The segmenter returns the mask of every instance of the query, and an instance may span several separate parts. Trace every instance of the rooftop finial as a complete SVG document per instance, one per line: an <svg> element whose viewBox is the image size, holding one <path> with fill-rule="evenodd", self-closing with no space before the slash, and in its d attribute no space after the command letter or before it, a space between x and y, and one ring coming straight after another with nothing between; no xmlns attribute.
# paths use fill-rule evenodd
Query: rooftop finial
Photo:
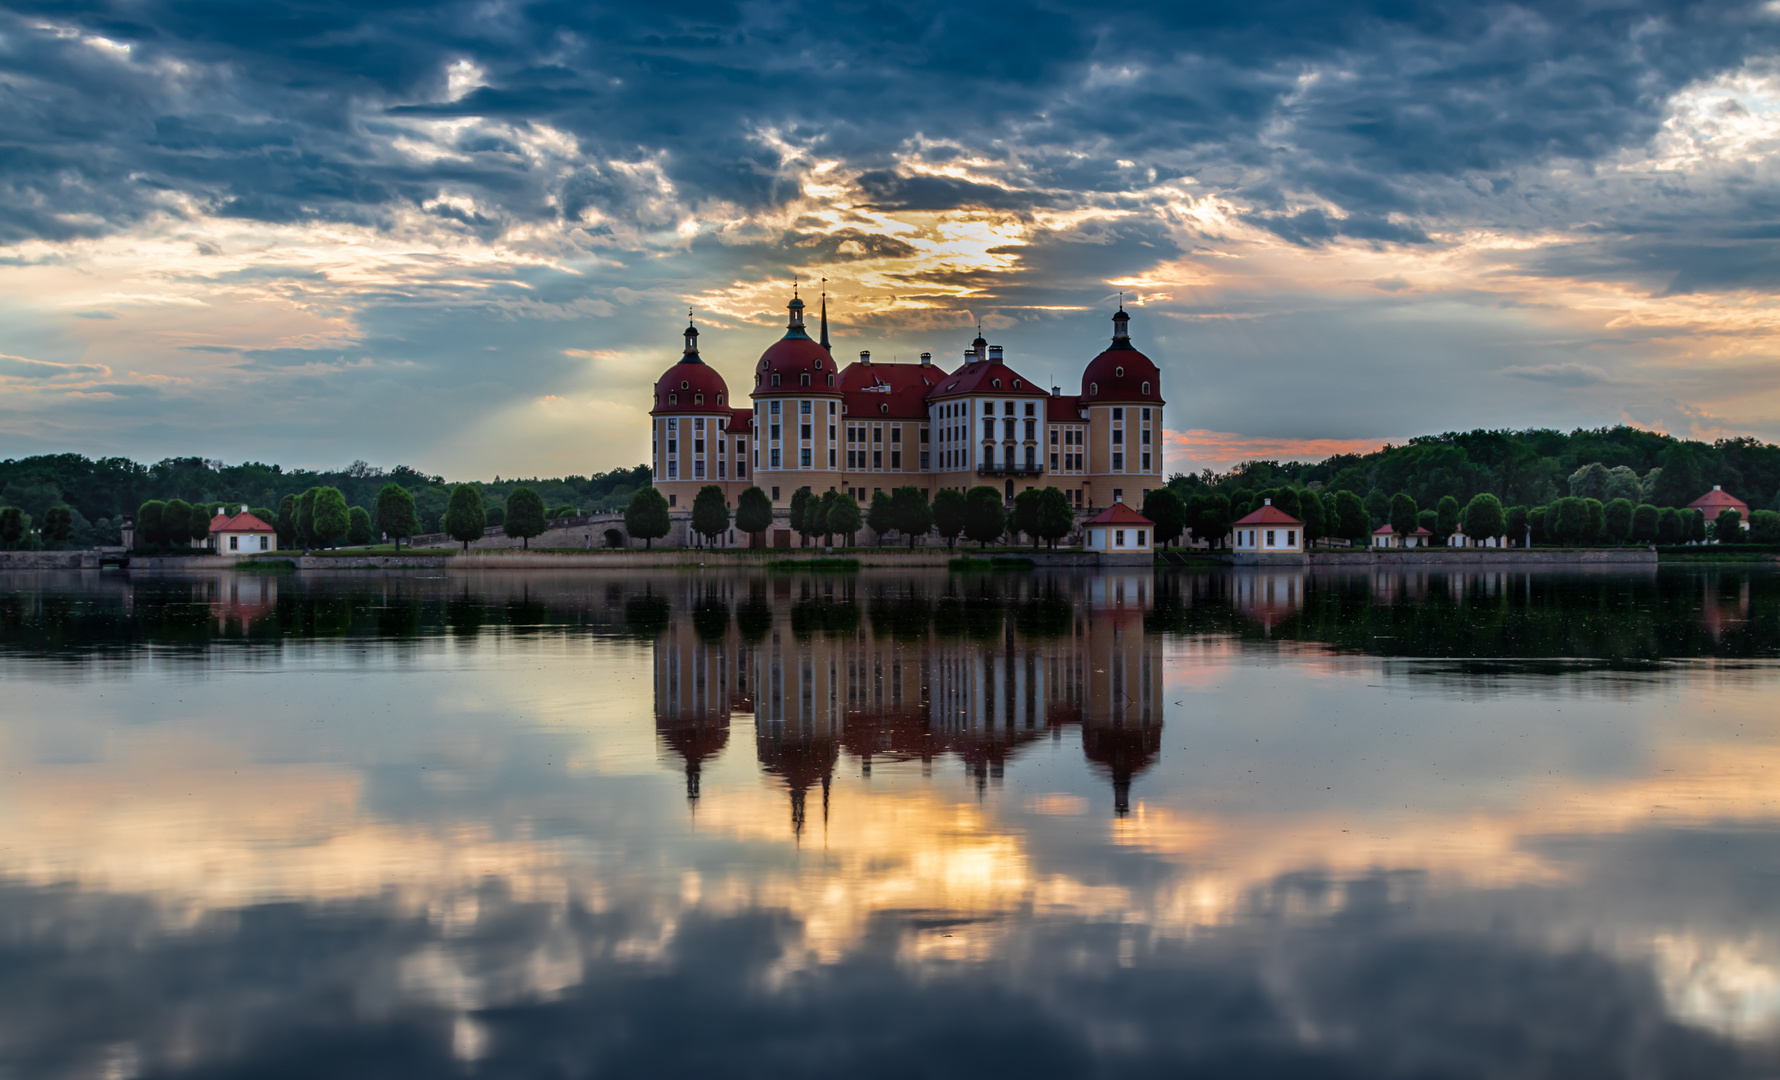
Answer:
<svg viewBox="0 0 1780 1080"><path fill-rule="evenodd" d="M820 324L819 343L824 349L830 349L826 309L826 277L822 279L822 290Z"/></svg>
<svg viewBox="0 0 1780 1080"><path fill-rule="evenodd" d="M685 342L684 355L685 360L694 361L699 360L697 339L700 334L693 323L693 310L689 307L688 314L688 325L684 332Z"/></svg>

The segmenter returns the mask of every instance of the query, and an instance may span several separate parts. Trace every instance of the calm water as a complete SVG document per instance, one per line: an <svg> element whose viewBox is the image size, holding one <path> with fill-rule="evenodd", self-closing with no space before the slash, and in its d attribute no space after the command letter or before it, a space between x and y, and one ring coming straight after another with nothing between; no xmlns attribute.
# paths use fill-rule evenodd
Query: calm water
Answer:
<svg viewBox="0 0 1780 1080"><path fill-rule="evenodd" d="M1780 575L1737 569L1633 574L1067 575L454 574L447 576L0 576L0 1077L254 1076L800 1076L1741 1077L1780 1071Z"/></svg>

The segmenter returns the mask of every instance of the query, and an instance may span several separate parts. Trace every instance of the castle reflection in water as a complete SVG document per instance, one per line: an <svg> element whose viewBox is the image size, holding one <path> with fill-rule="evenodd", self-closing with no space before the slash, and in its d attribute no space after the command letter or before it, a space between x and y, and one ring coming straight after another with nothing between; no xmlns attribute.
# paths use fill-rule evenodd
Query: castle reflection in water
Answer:
<svg viewBox="0 0 1780 1080"><path fill-rule="evenodd" d="M1005 579L974 589L967 583L939 592L842 578L817 578L692 581L670 603L682 615L655 640L654 714L661 741L684 762L688 798L698 799L702 766L728 746L732 724L751 717L760 767L783 780L789 792L791 825L801 831L812 792L826 805L835 771L846 754L867 777L875 762L918 762L928 774L936 760L952 755L964 764L980 788L998 779L1023 746L1079 726L1083 752L1109 779L1116 814L1128 812L1132 780L1156 761L1162 725L1161 636L1145 630L1155 584L1143 575Z"/></svg>

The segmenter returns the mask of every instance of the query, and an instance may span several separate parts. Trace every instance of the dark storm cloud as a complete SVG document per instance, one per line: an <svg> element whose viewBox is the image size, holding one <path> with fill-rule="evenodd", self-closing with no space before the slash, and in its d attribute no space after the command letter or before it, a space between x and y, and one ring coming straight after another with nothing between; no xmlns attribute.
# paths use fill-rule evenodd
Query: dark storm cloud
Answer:
<svg viewBox="0 0 1780 1080"><path fill-rule="evenodd" d="M512 223L574 217L591 206L620 219L647 218L652 193L605 164L657 158L680 199L772 207L798 192L758 133L769 129L862 171L866 196L881 207L1028 209L1186 176L1246 198L1263 226L1296 243L1424 243L1427 226L1402 220L1464 213L1530 221L1515 170L1557 158L1590 163L1650 137L1673 90L1773 49L1778 25L1756 6L1735 4L1341 4L1280 1L1213 10L1189 5L1048 9L1017 5L538 5L305 3L220 6L195 0L92 1L10 4L0 14L0 239L66 238L124 228L179 192L220 213L274 222L329 220L384 225L394 209L420 206L445 189L473 194L478 209L434 208L434 215L484 237ZM390 149L405 124L425 116L549 124L576 139L586 168L551 169L493 130L465 130L448 158L426 161ZM1009 187L901 173L891 155L919 135L940 159L955 149L1003 163ZM477 65L487 83L447 102L446 68L461 60ZM1291 211L1293 194L1319 198L1340 212ZM1716 287L1704 276L1681 287Z"/></svg>

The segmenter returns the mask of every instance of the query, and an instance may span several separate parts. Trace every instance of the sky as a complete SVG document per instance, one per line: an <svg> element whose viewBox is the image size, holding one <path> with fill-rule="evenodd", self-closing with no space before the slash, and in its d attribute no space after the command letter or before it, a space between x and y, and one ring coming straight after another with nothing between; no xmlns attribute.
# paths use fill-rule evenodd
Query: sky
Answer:
<svg viewBox="0 0 1780 1080"><path fill-rule="evenodd" d="M130 0L0 0L0 457L66 451L152 460L176 454L322 468L362 459L465 479L589 473L646 461L650 384L677 358L689 309L706 359L743 392L759 353L779 336L794 279L812 302L826 278L836 356L954 363L979 325L1018 371L1073 393L1123 294L1135 343L1163 368L1169 471L1226 467L1245 458L1313 458L1452 429L1637 425L1693 437L1780 437L1780 168L1780 3L1257 2L1244 4L639 3Z"/></svg>

